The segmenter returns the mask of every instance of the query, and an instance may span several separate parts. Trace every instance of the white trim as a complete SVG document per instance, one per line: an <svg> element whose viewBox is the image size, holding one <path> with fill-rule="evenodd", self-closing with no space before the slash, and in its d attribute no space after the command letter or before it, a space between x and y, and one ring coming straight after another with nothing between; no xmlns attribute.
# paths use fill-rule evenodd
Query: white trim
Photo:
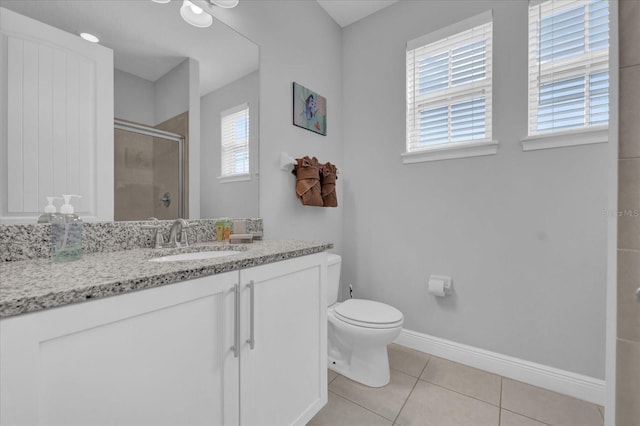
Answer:
<svg viewBox="0 0 640 426"><path fill-rule="evenodd" d="M228 115L231 115L249 108L249 102L245 102L241 104L231 108L225 110L221 112L221 118L222 118Z"/></svg>
<svg viewBox="0 0 640 426"><path fill-rule="evenodd" d="M219 183L227 183L245 181L250 181L251 177L250 173L245 173L241 174L224 176L220 176L216 178L219 180Z"/></svg>
<svg viewBox="0 0 640 426"><path fill-rule="evenodd" d="M477 26L492 22L493 18L492 9L466 19L447 26L425 35L408 41L407 44L407 50L412 50L454 35L461 32L466 31Z"/></svg>
<svg viewBox="0 0 640 426"><path fill-rule="evenodd" d="M523 151L527 151L554 148L603 143L609 142L609 133L608 126L597 126L599 127L593 128L560 132L530 136L521 139Z"/></svg>
<svg viewBox="0 0 640 426"><path fill-rule="evenodd" d="M406 152L402 154L401 153L403 164L408 164L420 162L436 161L459 158L472 157L490 155L496 155L499 145L497 141L487 141L485 142L463 143L453 143L438 145L432 148L413 152Z"/></svg>
<svg viewBox="0 0 640 426"><path fill-rule="evenodd" d="M439 357L493 373L512 379L570 396L596 404L603 405L605 400L605 381L579 374L505 355L462 344L410 330L403 328L395 343Z"/></svg>

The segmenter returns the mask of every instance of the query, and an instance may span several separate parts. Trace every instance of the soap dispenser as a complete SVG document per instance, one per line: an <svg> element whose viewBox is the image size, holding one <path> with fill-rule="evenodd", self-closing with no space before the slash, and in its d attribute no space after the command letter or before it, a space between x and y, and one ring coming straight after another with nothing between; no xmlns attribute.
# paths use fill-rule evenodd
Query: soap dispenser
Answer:
<svg viewBox="0 0 640 426"><path fill-rule="evenodd" d="M82 221L74 212L74 208L70 201L71 197L82 198L78 195L63 195L65 202L60 209L60 214L53 217L52 226L52 258L54 262L65 262L80 259L82 255Z"/></svg>
<svg viewBox="0 0 640 426"><path fill-rule="evenodd" d="M48 203L44 210L44 214L40 215L37 223L41 224L44 223L52 223L54 216L57 216L57 210L54 204L53 205L53 200L60 199L63 199L59 197L46 196Z"/></svg>

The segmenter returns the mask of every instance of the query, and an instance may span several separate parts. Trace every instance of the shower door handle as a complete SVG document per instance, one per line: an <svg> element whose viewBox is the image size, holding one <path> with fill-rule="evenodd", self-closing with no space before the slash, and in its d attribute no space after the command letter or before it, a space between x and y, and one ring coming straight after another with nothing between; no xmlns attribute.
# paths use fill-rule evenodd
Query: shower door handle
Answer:
<svg viewBox="0 0 640 426"><path fill-rule="evenodd" d="M255 284L252 279L247 286L250 291L250 338L245 342L249 343L250 349L253 350L255 345L255 318L254 311L255 289Z"/></svg>
<svg viewBox="0 0 640 426"><path fill-rule="evenodd" d="M165 207L169 207L171 204L172 198L170 192L166 192L160 200L161 201L162 201Z"/></svg>
<svg viewBox="0 0 640 426"><path fill-rule="evenodd" d="M640 289L639 287L636 291L635 295L636 297L636 302L639 303L640 303Z"/></svg>

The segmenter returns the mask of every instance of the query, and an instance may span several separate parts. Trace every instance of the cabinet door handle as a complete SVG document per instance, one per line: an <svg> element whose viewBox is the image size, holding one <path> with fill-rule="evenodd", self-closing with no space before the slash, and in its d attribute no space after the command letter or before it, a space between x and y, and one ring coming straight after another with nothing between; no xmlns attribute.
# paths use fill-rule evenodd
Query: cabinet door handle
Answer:
<svg viewBox="0 0 640 426"><path fill-rule="evenodd" d="M254 311L255 289L255 285L252 279L247 286L250 291L250 337L247 341L249 344L251 350L253 350L255 345L255 330Z"/></svg>
<svg viewBox="0 0 640 426"><path fill-rule="evenodd" d="M232 348L235 359L239 357L240 342L240 293L239 284L234 284L233 290L234 294L234 345Z"/></svg>

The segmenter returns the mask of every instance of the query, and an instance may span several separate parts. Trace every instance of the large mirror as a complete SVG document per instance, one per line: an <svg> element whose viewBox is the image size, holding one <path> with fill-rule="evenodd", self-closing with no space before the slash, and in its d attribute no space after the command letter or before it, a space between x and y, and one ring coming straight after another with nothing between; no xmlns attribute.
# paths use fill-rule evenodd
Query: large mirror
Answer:
<svg viewBox="0 0 640 426"><path fill-rule="evenodd" d="M259 82L259 51L258 46L214 18L212 25L206 28L198 28L187 23L180 15L182 0L161 3L148 0L105 1L85 0L0 0L0 6L75 35L86 32L98 35L101 44L114 51L114 220L140 220L152 216L162 219L196 216L189 213L189 198L200 197L200 217L259 217L258 153L259 113L258 104ZM189 173L193 183L194 171L199 174L200 190L197 195L189 191ZM200 158L189 157L190 142L195 143L199 138ZM227 143L232 141L231 156L223 158L223 137ZM222 121L230 115L234 120L225 127ZM247 112L238 118L238 110ZM244 152L237 149L244 143ZM188 163L198 161L198 167Z"/></svg>

